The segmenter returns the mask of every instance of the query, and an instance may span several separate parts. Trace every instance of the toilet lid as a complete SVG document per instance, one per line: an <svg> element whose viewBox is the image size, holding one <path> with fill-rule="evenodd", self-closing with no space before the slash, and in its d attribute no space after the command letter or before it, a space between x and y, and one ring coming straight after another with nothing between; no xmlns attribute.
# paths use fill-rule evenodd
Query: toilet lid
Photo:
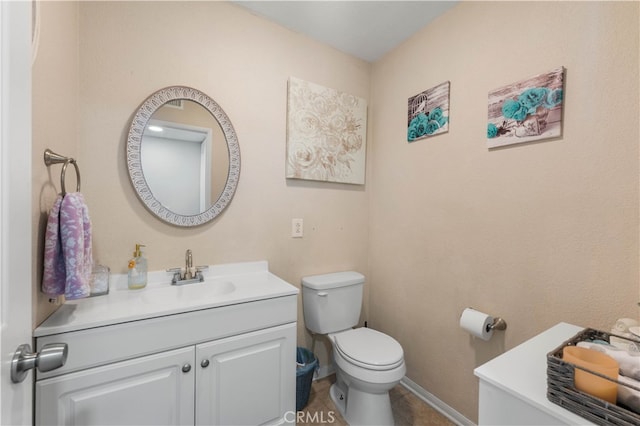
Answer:
<svg viewBox="0 0 640 426"><path fill-rule="evenodd" d="M387 370L392 369L403 363L403 350L400 344L390 336L369 328L358 328L335 335L334 339L336 348L349 362L369 369L378 370Z"/></svg>

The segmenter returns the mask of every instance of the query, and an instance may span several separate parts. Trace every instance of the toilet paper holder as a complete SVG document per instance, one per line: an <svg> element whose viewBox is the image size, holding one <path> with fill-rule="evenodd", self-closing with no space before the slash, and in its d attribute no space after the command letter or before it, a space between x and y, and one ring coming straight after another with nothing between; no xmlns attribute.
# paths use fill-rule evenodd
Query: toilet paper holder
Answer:
<svg viewBox="0 0 640 426"><path fill-rule="evenodd" d="M495 317L492 324L488 324L487 326L487 330L485 331L496 330L504 330L507 328L507 324L505 320L500 317Z"/></svg>

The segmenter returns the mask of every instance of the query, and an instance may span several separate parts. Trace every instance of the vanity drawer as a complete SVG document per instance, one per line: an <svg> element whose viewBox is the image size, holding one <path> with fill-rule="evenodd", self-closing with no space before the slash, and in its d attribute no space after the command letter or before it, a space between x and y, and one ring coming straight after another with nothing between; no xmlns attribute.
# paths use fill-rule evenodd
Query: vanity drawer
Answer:
<svg viewBox="0 0 640 426"><path fill-rule="evenodd" d="M69 347L67 362L63 367L46 373L37 372L35 380L39 380L88 368L164 351L284 324L297 322L297 295L280 297L159 317L45 336L36 338L36 350L49 343L66 343Z"/></svg>

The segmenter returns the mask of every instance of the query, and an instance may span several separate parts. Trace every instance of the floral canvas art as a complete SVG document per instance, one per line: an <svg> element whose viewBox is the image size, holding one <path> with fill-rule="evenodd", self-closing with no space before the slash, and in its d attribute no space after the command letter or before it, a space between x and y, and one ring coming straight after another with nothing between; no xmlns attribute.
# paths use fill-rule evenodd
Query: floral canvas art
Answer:
<svg viewBox="0 0 640 426"><path fill-rule="evenodd" d="M356 184L364 184L365 179L367 104L365 100L349 94L291 77L288 89L286 177L300 179Z"/></svg>
<svg viewBox="0 0 640 426"><path fill-rule="evenodd" d="M448 132L449 126L449 100L450 82L448 81L424 91L408 99L408 121L407 140L410 142Z"/></svg>
<svg viewBox="0 0 640 426"><path fill-rule="evenodd" d="M564 95L563 89L564 79L564 68L560 67L550 72L538 75L522 81L489 92L488 101L488 113L487 140L489 148L534 141L561 136L562 128L562 107Z"/></svg>

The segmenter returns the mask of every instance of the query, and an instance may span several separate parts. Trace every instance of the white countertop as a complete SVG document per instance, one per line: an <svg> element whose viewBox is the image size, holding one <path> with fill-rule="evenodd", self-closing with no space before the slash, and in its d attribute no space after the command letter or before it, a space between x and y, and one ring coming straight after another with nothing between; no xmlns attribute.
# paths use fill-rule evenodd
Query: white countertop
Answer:
<svg viewBox="0 0 640 426"><path fill-rule="evenodd" d="M130 290L126 287L126 275L115 275L111 277L110 293L106 295L66 302L34 331L34 337L38 337L108 325L242 303L297 294L299 289L269 272L267 261L259 261L210 266L204 273L205 282L175 286L170 284L172 275L164 271L156 271L148 273L148 285L144 289Z"/></svg>
<svg viewBox="0 0 640 426"><path fill-rule="evenodd" d="M560 323L475 369L474 374L482 380L486 381L542 411L562 420L568 424L590 424L587 420L549 401L546 396L547 390L547 354L552 351L584 329L584 328L565 323Z"/></svg>

